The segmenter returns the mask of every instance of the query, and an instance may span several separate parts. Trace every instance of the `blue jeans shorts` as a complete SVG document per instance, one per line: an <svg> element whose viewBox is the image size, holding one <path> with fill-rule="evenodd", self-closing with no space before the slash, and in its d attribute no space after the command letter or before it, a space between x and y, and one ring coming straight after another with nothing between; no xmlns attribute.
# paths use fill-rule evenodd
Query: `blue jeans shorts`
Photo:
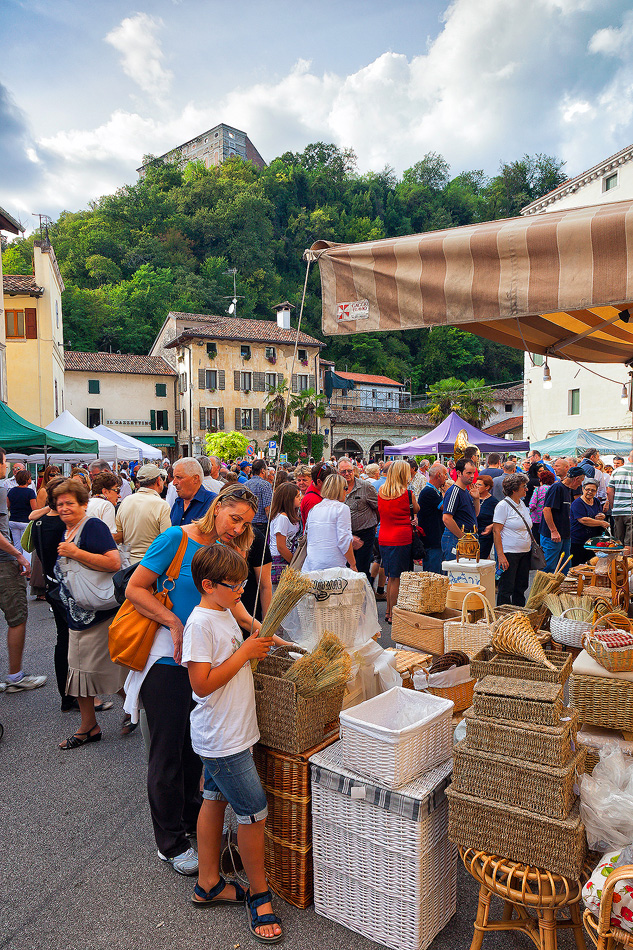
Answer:
<svg viewBox="0 0 633 950"><path fill-rule="evenodd" d="M229 803L237 816L238 824L251 824L265 819L268 813L267 800L258 775L251 752L247 750L227 757L207 758L200 756L204 767L204 785L203 798L212 801L225 801Z"/></svg>

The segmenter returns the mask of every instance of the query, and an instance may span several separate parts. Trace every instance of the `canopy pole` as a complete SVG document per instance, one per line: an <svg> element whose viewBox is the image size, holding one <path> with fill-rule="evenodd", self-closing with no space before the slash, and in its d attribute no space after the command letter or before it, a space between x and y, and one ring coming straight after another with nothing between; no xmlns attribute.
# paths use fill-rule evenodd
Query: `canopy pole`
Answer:
<svg viewBox="0 0 633 950"><path fill-rule="evenodd" d="M548 348L548 353L554 354L568 346L583 339L604 328L611 325L621 318L621 312L618 312L614 317L602 322L596 326L592 327L581 333L567 338L559 343Z"/></svg>

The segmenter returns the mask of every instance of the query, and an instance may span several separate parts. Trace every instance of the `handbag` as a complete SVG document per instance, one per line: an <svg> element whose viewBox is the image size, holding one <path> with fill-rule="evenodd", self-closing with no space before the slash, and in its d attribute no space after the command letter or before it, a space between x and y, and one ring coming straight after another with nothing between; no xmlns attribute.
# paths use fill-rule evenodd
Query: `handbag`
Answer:
<svg viewBox="0 0 633 950"><path fill-rule="evenodd" d="M118 607L118 603L115 596L112 573L92 569L72 558L60 557L57 562L63 578L63 583L70 597L81 609L92 611L103 611ZM82 531L89 518L86 518L75 535L75 543L79 548Z"/></svg>
<svg viewBox="0 0 633 950"><path fill-rule="evenodd" d="M423 559L426 553L420 532L421 530L415 519L412 502L412 492L407 490L408 497L412 531L412 561L418 561Z"/></svg>
<svg viewBox="0 0 633 950"><path fill-rule="evenodd" d="M519 514L525 525L531 540L531 555L530 570L543 571L547 568L545 557L541 548L534 539L532 532L526 520L517 506L506 497L504 500Z"/></svg>
<svg viewBox="0 0 633 950"><path fill-rule="evenodd" d="M131 670L142 671L146 665L156 632L161 625L158 621L150 619L141 614L133 604L126 599L118 611L109 627L109 650L112 661ZM188 535L183 531L181 540L176 553L166 572L166 578L161 591L154 591L154 598L170 611L173 605L168 593L174 590L175 581L179 576L188 541Z"/></svg>
<svg viewBox="0 0 633 950"><path fill-rule="evenodd" d="M121 605L125 602L127 585L130 578L138 566L139 562L122 568L113 574L113 581L115 596L118 604Z"/></svg>
<svg viewBox="0 0 633 950"><path fill-rule="evenodd" d="M307 556L307 533L305 530L303 536L300 538L292 557L288 567L299 572L302 568Z"/></svg>
<svg viewBox="0 0 633 950"><path fill-rule="evenodd" d="M30 520L21 537L21 543L22 549L28 553L33 553L34 549L34 543L32 538L32 534L33 522Z"/></svg>

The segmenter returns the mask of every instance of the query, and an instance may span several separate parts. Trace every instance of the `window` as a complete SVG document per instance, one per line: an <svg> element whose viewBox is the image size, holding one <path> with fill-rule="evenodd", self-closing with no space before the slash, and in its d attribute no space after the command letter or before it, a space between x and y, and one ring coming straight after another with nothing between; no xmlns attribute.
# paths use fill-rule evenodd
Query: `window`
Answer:
<svg viewBox="0 0 633 950"><path fill-rule="evenodd" d="M88 428L93 428L98 425L102 424L102 419L103 409L90 409L90 407L87 411L87 424Z"/></svg>
<svg viewBox="0 0 633 950"><path fill-rule="evenodd" d="M88 381L88 394L100 394L100 380L90 379Z"/></svg>
<svg viewBox="0 0 633 950"><path fill-rule="evenodd" d="M205 375L205 388L209 390L215 390L218 388L217 383L217 371L213 370L206 370Z"/></svg>
<svg viewBox="0 0 633 950"><path fill-rule="evenodd" d="M243 359L250 360L251 356L251 349L250 345L241 345L241 356Z"/></svg>
<svg viewBox="0 0 633 950"><path fill-rule="evenodd" d="M54 385L54 392L55 414L56 418L59 414L58 397L58 384L55 378Z"/></svg>
<svg viewBox="0 0 633 950"><path fill-rule="evenodd" d="M617 187L618 183L618 173L616 172L606 176L602 179L603 189L602 187L603 193L613 189Z"/></svg>
<svg viewBox="0 0 633 950"><path fill-rule="evenodd" d="M200 428L214 431L218 431L219 421L219 412L217 408L208 408L200 407Z"/></svg>
<svg viewBox="0 0 633 950"><path fill-rule="evenodd" d="M574 389L569 391L568 395L569 403L568 414L572 415L576 415L580 414L580 389Z"/></svg>
<svg viewBox="0 0 633 950"><path fill-rule="evenodd" d="M181 373L179 377L179 393L183 394L187 392L187 373Z"/></svg>
<svg viewBox="0 0 633 950"><path fill-rule="evenodd" d="M5 310L6 333L6 338L25 338L25 318L24 311Z"/></svg>
<svg viewBox="0 0 633 950"><path fill-rule="evenodd" d="M217 355L217 347L216 343L207 343L206 348L207 356L210 358L215 358Z"/></svg>
<svg viewBox="0 0 633 950"><path fill-rule="evenodd" d="M265 355L266 359L271 360L276 359L276 348L268 345L265 349Z"/></svg>
<svg viewBox="0 0 633 950"><path fill-rule="evenodd" d="M252 409L241 409L241 428L249 430L252 429Z"/></svg>
<svg viewBox="0 0 633 950"><path fill-rule="evenodd" d="M252 387L252 374L249 372L240 372L240 389L245 392L251 391Z"/></svg>
<svg viewBox="0 0 633 950"><path fill-rule="evenodd" d="M298 349L297 354L297 356L300 361L304 361L307 362L308 357L308 353L306 349Z"/></svg>
<svg viewBox="0 0 633 950"><path fill-rule="evenodd" d="M513 411L513 403L506 403L504 407L505 412L509 413Z"/></svg>
<svg viewBox="0 0 633 950"><path fill-rule="evenodd" d="M57 328L59 328L59 304L57 300L56 299L55 304L56 324Z"/></svg>
<svg viewBox="0 0 633 950"><path fill-rule="evenodd" d="M277 383L277 373L265 373L265 385L266 391L268 391L275 388Z"/></svg>
<svg viewBox="0 0 633 950"><path fill-rule="evenodd" d="M309 379L308 375L301 375L301 373L298 377L298 387L300 392L309 389Z"/></svg>
<svg viewBox="0 0 633 950"><path fill-rule="evenodd" d="M157 397L167 397L167 385L164 383L155 383L155 393Z"/></svg>
<svg viewBox="0 0 633 950"><path fill-rule="evenodd" d="M373 389L375 390L372 390L372 399L375 401L377 398L377 390Z"/></svg>

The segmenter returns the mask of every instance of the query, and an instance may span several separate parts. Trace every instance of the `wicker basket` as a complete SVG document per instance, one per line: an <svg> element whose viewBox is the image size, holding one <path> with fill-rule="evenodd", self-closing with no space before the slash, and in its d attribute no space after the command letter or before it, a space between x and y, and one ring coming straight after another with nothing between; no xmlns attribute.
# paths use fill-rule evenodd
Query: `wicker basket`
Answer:
<svg viewBox="0 0 633 950"><path fill-rule="evenodd" d="M434 695L452 701L454 705L454 714L469 708L472 704L475 681L470 676L468 656L460 651L455 651L443 655L433 662L428 671L422 670L414 676L414 687ZM434 681L439 673L448 674L440 678L441 685L437 685ZM456 681L444 684L445 679Z"/></svg>
<svg viewBox="0 0 633 950"><path fill-rule="evenodd" d="M548 611L547 607L543 606L537 609L523 607L519 607L512 605L502 605L494 608L494 614L496 619L502 619L507 616L510 616L516 613L521 613L527 618L533 628L534 632L538 632L545 617Z"/></svg>
<svg viewBox="0 0 633 950"><path fill-rule="evenodd" d="M566 765L574 755L578 723L578 715L573 709L563 709L563 720L558 726L547 726L508 720L501 720L476 717L471 709L464 714L467 726L466 736L469 748L496 755L514 757L528 762L559 767Z"/></svg>
<svg viewBox="0 0 633 950"><path fill-rule="evenodd" d="M450 582L446 576L428 572L405 572L401 574L397 606L403 609L419 613L441 613L446 607L446 599Z"/></svg>
<svg viewBox="0 0 633 950"><path fill-rule="evenodd" d="M358 574L356 577L339 581L315 581L316 596L309 594L301 599L296 607L300 628L303 633L308 632L312 634L311 640L301 641L312 650L316 646L325 631L334 633L350 651L357 649L356 640L359 618L363 615L367 593L367 580L364 574Z"/></svg>
<svg viewBox="0 0 633 950"><path fill-rule="evenodd" d="M390 788L397 788L406 784L435 765L451 757L452 735L451 721L453 710L452 702L420 692L395 687L340 714L343 762L349 770L370 777Z"/></svg>
<svg viewBox="0 0 633 950"><path fill-rule="evenodd" d="M622 630L622 620L625 619L631 633L631 622L626 618L622 618L622 615L610 613L597 619L586 636L583 643L585 649L598 663L611 672L630 672L633 668L633 642L625 646L610 646L604 643L600 635L608 623L613 630Z"/></svg>
<svg viewBox="0 0 633 950"><path fill-rule="evenodd" d="M487 599L480 592L473 591L465 597L462 606L461 619L457 621L447 621L444 625L444 651L460 650L472 657L491 641L491 629L494 622L494 617L491 606ZM469 600L474 597L478 598L483 605L486 618L475 623L468 623L466 607Z"/></svg>
<svg viewBox="0 0 633 950"><path fill-rule="evenodd" d="M431 655L415 651L400 650L389 648L384 652L395 655L396 664L396 668L402 679L402 684L405 688L414 689L413 675L417 670L425 668L431 662Z"/></svg>
<svg viewBox="0 0 633 950"><path fill-rule="evenodd" d="M570 678L569 705L577 710L581 722L606 728L631 731L633 722L633 682L616 678L580 675L573 673Z"/></svg>
<svg viewBox="0 0 633 950"><path fill-rule="evenodd" d="M411 611L406 611L394 606L391 633L393 641L404 646L435 655L442 655L444 651L444 623L449 620L454 620L460 616L460 612L448 609L435 616L415 613Z"/></svg>
<svg viewBox="0 0 633 950"><path fill-rule="evenodd" d="M557 671L550 670L530 660L498 653L493 648L489 646L484 648L476 656L471 659L471 675L476 679L481 679L488 675L527 680L564 684L572 673L572 656L568 653L559 653L548 651L547 656L551 663L556 667Z"/></svg>
<svg viewBox="0 0 633 950"><path fill-rule="evenodd" d="M265 745L281 751L296 754L316 746L324 740L329 725L337 720L342 707L345 690L345 684L311 698L304 698L298 694L295 684L282 678L282 673L294 663L285 650L260 661L257 671L253 674L260 741Z"/></svg>
<svg viewBox="0 0 633 950"><path fill-rule="evenodd" d="M487 676L475 685L473 707L476 715L486 718L520 721L545 725L559 725L563 706L562 687L557 684L512 679L503 677Z"/></svg>
<svg viewBox="0 0 633 950"><path fill-rule="evenodd" d="M557 642L574 648L581 649L584 636L591 628L591 623L589 619L582 619L581 614L587 616L587 612L581 608L573 607L565 611L558 617L552 616L550 620L550 631L553 640ZM575 613L575 617L568 617L565 615Z"/></svg>
<svg viewBox="0 0 633 950"><path fill-rule="evenodd" d="M574 785L584 770L585 749L578 750L567 764L560 766L553 766L473 749L466 738L455 747L452 788L464 794L477 796L484 788L488 798L498 803L520 808L553 818L562 819L567 818L575 800Z"/></svg>
<svg viewBox="0 0 633 950"><path fill-rule="evenodd" d="M582 872L586 849L585 827L580 819L578 802L575 804L569 817L565 819L554 819L511 806L501 804L448 789L446 794L449 798L449 836L452 841L466 848L474 848L495 855L502 855L510 860L539 867L577 881Z"/></svg>
<svg viewBox="0 0 633 950"><path fill-rule="evenodd" d="M297 847L272 835L266 827L265 834L264 856L267 880L273 891L289 903L300 908L305 908L312 904L314 891L313 874L312 846Z"/></svg>

